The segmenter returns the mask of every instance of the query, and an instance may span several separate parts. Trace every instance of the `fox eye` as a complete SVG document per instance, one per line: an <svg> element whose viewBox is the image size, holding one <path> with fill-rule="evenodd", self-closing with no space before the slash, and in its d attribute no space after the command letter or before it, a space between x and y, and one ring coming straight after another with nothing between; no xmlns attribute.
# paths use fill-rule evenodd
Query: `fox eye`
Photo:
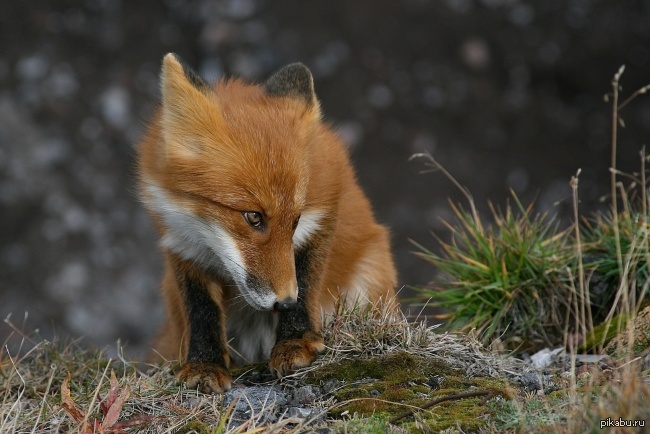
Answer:
<svg viewBox="0 0 650 434"><path fill-rule="evenodd" d="M293 223L293 229L295 232L295 228L296 229L300 219L300 214L295 220Z"/></svg>
<svg viewBox="0 0 650 434"><path fill-rule="evenodd" d="M258 212L250 211L248 212L243 212L243 215L248 224L255 228L260 229L262 228L263 220L262 214Z"/></svg>

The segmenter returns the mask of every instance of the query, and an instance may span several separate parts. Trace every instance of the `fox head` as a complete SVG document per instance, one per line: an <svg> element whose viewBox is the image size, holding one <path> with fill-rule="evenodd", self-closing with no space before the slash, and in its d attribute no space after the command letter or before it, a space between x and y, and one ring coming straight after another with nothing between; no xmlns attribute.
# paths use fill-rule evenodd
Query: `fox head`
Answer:
<svg viewBox="0 0 650 434"><path fill-rule="evenodd" d="M320 122L320 111L310 71L303 64L292 64L283 68L262 85L251 85L239 80L222 80L212 87L171 53L164 57L161 75L162 105L156 129L152 156L144 156L147 174L143 175L144 200L160 224L163 247L211 272L228 277L237 285L243 297L253 308L261 310L286 310L296 303L298 294L294 250L306 242L318 228L323 214L306 203L309 178L309 160L310 146Z"/></svg>

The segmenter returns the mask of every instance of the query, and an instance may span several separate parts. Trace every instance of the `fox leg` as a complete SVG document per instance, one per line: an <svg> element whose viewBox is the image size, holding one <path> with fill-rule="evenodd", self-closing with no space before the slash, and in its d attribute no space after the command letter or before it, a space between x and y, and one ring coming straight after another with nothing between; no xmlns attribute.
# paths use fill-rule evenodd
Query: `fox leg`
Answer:
<svg viewBox="0 0 650 434"><path fill-rule="evenodd" d="M297 305L294 310L279 313L279 318L276 336L276 343L271 352L269 366L272 373L279 377L299 368L309 366L324 349L323 337L320 332L320 312L319 308L320 302L316 287L313 283L319 280L319 276L314 275L312 265L321 259L317 257L316 252L308 247L306 247L296 253L296 271L299 291Z"/></svg>
<svg viewBox="0 0 650 434"><path fill-rule="evenodd" d="M210 293L210 286L215 284L202 274L195 271L186 263L179 261L176 267L176 273L177 281L187 313L186 334L189 338L184 365L176 376L189 388L199 387L202 392L207 393L213 392L220 393L230 389L232 380L228 369L230 360L228 352L225 330L225 315L221 301Z"/></svg>

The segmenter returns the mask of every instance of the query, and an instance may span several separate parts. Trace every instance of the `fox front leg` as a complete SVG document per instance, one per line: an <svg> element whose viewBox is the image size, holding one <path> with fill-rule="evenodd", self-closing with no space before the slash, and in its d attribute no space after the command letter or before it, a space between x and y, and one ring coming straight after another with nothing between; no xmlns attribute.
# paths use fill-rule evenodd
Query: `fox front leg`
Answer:
<svg viewBox="0 0 650 434"><path fill-rule="evenodd" d="M196 388L205 393L223 393L231 388L232 378L228 369L230 361L225 332L225 315L220 305L210 296L209 289L210 281L200 274L191 270L181 264L177 268L177 276L178 284L187 313L187 322L186 335L189 339L186 356L182 367L176 376L189 388Z"/></svg>
<svg viewBox="0 0 650 434"><path fill-rule="evenodd" d="M305 247L296 253L296 271L299 290L297 304L294 310L279 313L279 320L276 335L276 343L270 355L269 368L274 375L281 377L297 369L308 366L315 360L319 353L325 349L323 338L320 332L320 309L316 309L319 302L317 288L310 284L319 277L313 274L312 266L317 260L316 251L308 247Z"/></svg>

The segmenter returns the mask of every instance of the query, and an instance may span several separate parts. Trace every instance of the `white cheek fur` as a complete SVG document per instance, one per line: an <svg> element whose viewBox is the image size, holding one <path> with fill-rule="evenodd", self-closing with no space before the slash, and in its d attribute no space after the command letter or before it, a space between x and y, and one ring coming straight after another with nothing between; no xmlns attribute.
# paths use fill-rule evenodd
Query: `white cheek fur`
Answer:
<svg viewBox="0 0 650 434"><path fill-rule="evenodd" d="M309 239L320 227L320 223L324 215L324 212L319 210L306 210L301 213L300 219L292 238L293 243L295 247L299 247L305 244Z"/></svg>
<svg viewBox="0 0 650 434"><path fill-rule="evenodd" d="M234 240L221 225L216 222L208 222L177 205L160 186L151 183L147 188L147 195L145 201L149 208L163 219L167 230L161 241L162 246L188 260L192 260L206 267L214 266L214 260L217 258L239 285L245 285L247 274L242 256Z"/></svg>

